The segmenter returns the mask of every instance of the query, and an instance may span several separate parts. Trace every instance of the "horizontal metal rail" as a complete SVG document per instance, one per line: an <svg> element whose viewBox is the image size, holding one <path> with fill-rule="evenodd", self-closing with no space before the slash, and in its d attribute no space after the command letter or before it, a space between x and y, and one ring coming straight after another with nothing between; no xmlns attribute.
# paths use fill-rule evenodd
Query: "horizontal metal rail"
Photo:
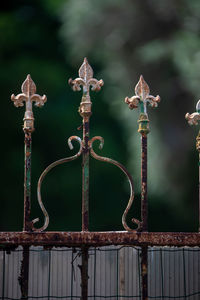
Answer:
<svg viewBox="0 0 200 300"><path fill-rule="evenodd" d="M186 246L194 247L196 246L200 246L200 233L190 232L186 233L174 232L137 232L117 231L112 232L44 232L40 233L32 232L0 232L0 248L12 247L16 247L20 245L49 246L55 246L80 247L84 245L91 246L121 245L144 246L175 246L179 247Z"/></svg>

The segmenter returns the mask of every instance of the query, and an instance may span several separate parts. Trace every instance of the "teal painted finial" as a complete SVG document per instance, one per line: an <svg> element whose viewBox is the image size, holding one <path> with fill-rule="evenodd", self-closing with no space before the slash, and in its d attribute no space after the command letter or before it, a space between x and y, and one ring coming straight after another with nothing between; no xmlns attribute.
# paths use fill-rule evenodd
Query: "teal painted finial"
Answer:
<svg viewBox="0 0 200 300"><path fill-rule="evenodd" d="M125 98L125 103L127 103L130 109L136 109L139 105L140 111L140 116L138 121L139 125L139 127L138 131L142 134L148 134L150 130L149 127L149 122L147 110L147 106L149 105L152 107L157 107L159 102L160 102L160 96L157 95L156 97L150 95L150 90L148 85L144 79L142 75L141 75L139 80L135 88L135 95L130 98L128 97Z"/></svg>

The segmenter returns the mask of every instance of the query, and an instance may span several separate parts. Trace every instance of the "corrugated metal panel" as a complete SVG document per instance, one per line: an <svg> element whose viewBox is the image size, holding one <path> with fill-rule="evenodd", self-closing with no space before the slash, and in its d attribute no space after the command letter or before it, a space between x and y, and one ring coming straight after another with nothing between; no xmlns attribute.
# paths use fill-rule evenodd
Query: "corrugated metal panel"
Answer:
<svg viewBox="0 0 200 300"><path fill-rule="evenodd" d="M141 299L140 248L124 247L108 246L110 247L92 248L89 251L89 263L88 267L89 279L88 294L90 299L100 300L101 299L114 299L118 300L129 299ZM149 293L149 299L179 299L196 300L200 299L200 248L195 248L153 247L148 249L148 263L149 271L148 275ZM54 248L51 250L43 250L42 247L31 247L30 251L29 274L29 299L41 298L45 300L53 299L80 299L81 291L81 279L79 265L81 265L80 249L60 248ZM20 290L18 282L18 278L20 274L20 267L22 256L22 247L8 254L4 251L0 251L0 299L20 299Z"/></svg>

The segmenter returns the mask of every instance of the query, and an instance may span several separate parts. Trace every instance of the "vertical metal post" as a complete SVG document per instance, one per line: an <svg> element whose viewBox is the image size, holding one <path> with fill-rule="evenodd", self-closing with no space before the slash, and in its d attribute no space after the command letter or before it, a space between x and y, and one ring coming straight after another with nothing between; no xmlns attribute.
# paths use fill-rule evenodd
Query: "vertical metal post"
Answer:
<svg viewBox="0 0 200 300"><path fill-rule="evenodd" d="M198 206L199 204L198 211L199 211L198 218L198 232L200 232L200 152L199 154L199 201Z"/></svg>
<svg viewBox="0 0 200 300"><path fill-rule="evenodd" d="M199 195L198 199L199 197L198 202L198 232L200 232L200 130L199 132L196 139L196 148L199 154L198 157L199 157L198 166L199 164L199 169L198 184L198 191Z"/></svg>
<svg viewBox="0 0 200 300"><path fill-rule="evenodd" d="M141 215L142 223L141 230L143 231L147 231L148 229L148 211L147 190L147 135L149 132L149 128L148 123L149 121L147 115L146 116L142 113L140 116L139 123L139 130L138 130L141 134ZM144 246L142 246L141 253L141 260L142 292L142 300L148 300L148 247Z"/></svg>
<svg viewBox="0 0 200 300"><path fill-rule="evenodd" d="M148 247L146 246L142 246L141 253L141 267L142 285L142 300L148 300Z"/></svg>
<svg viewBox="0 0 200 300"><path fill-rule="evenodd" d="M140 107L140 114L138 122L139 123L139 127L138 131L141 135L141 221L140 231L148 231L148 212L147 189L147 136L150 131L149 126L149 121L147 111L147 106L148 104L153 107L157 107L160 101L160 97L158 95L155 97L150 94L150 90L142 75L141 75L138 83L135 88L135 95L130 98L126 97L124 102L127 103L130 109L134 109ZM148 300L148 246L142 246L141 253L141 266L142 288L142 300Z"/></svg>
<svg viewBox="0 0 200 300"><path fill-rule="evenodd" d="M24 215L23 230L25 231L29 231L30 229L30 222L31 200L31 152L32 140L31 133L27 131L27 133L24 129L25 135L25 148L24 175ZM29 265L29 246L24 246L23 249L21 265L21 273L19 279L19 283L21 287L21 299L28 299L28 287Z"/></svg>
<svg viewBox="0 0 200 300"><path fill-rule="evenodd" d="M82 231L88 231L89 221L89 152L90 152L88 143L89 141L89 118L84 118L83 121L83 142L84 148L83 146L82 161Z"/></svg>
<svg viewBox="0 0 200 300"><path fill-rule="evenodd" d="M142 229L143 231L147 231L148 229L148 210L147 191L147 136L146 134L142 134L141 139L142 147L141 167L141 213L142 225Z"/></svg>
<svg viewBox="0 0 200 300"><path fill-rule="evenodd" d="M119 292L120 298L118 299L122 300L124 299L125 291L125 248L123 248L119 250Z"/></svg>
<svg viewBox="0 0 200 300"><path fill-rule="evenodd" d="M88 248L87 246L83 246L81 249L82 259L82 264L83 265L79 266L81 271L81 300L87 300L88 298L88 265Z"/></svg>
<svg viewBox="0 0 200 300"><path fill-rule="evenodd" d="M31 157L32 139L31 135L34 130L34 118L32 108L32 103L35 102L35 105L39 107L44 105L47 100L45 94L42 97L36 94L36 86L29 74L26 79L23 83L21 89L22 93L21 93L16 96L13 94L11 95L11 99L16 107L23 106L25 101L26 111L25 109L23 132L24 130L25 138L24 169L24 210L23 231L31 231L32 227L32 224L30 220L31 204ZM21 290L21 299L28 299L28 287L29 265L29 246L24 246L23 251L21 265L21 269L19 278L19 282Z"/></svg>
<svg viewBox="0 0 200 300"><path fill-rule="evenodd" d="M80 85L83 89L83 94L80 105L79 110L80 115L83 119L83 133L82 148L83 146L82 155L82 231L84 232L89 230L89 157L90 153L89 136L89 120L92 113L91 110L92 103L90 97L90 86L94 90L99 91L103 85L103 81L101 80L97 81L97 80L93 78L93 71L86 58L85 58L79 70L79 77L74 80L69 79L69 83L72 87L75 92L81 90ZM88 247L82 245L81 249L82 257L82 265L80 266L81 274L81 300L88 300Z"/></svg>
<svg viewBox="0 0 200 300"><path fill-rule="evenodd" d="M20 275L19 278L18 278L21 290L21 299L28 299L28 286L29 268L29 246L23 246L23 251L21 265Z"/></svg>
<svg viewBox="0 0 200 300"><path fill-rule="evenodd" d="M192 113L193 114L186 113L185 117L189 124L190 125L198 125L198 121L200 121L200 100L199 100L196 105L196 112ZM198 207L198 232L200 232L200 130L196 138L196 149L199 153L199 163L198 161L199 169L199 180L198 188L199 192Z"/></svg>
<svg viewBox="0 0 200 300"><path fill-rule="evenodd" d="M83 118L83 142L84 148L83 146L82 161L82 231L88 231L89 221L89 144L88 146L89 138L89 118ZM83 246L81 250L82 254L81 278L81 296L82 294L81 300L87 300L88 298L88 248L84 246Z"/></svg>
<svg viewBox="0 0 200 300"><path fill-rule="evenodd" d="M23 230L25 231L29 231L30 229L30 221L31 201L31 156L32 140L31 133L25 131L25 156L24 179L24 215Z"/></svg>

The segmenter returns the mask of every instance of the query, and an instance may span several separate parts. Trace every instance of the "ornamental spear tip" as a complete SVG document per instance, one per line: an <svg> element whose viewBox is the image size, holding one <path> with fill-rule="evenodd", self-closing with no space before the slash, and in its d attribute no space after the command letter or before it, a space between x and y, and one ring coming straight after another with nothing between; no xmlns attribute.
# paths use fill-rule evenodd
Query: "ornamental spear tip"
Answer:
<svg viewBox="0 0 200 300"><path fill-rule="evenodd" d="M24 126L23 128L24 132L30 132L30 133L34 131L34 118L32 108L32 103L35 102L35 106L39 107L43 106L47 99L46 95L41 96L37 94L36 93L36 86L30 75L29 73L26 78L21 87L21 89L22 93L21 93L16 96L13 94L11 95L11 99L16 107L20 107L24 106L25 101L26 109L24 117Z"/></svg>
<svg viewBox="0 0 200 300"><path fill-rule="evenodd" d="M130 109L134 109L138 108L139 105L140 107L140 117L138 121L140 125L139 124L139 129L138 131L142 134L147 134L149 131L149 127L148 125L149 121L147 111L147 107L148 103L151 107L157 107L159 102L160 102L160 97L158 94L155 98L155 96L150 95L150 90L148 85L144 79L142 75L141 75L139 80L135 87L135 95L130 98L128 97L125 98L125 103L127 103Z"/></svg>
<svg viewBox="0 0 200 300"><path fill-rule="evenodd" d="M192 113L193 114L186 113L185 117L189 124L190 125L198 125L198 121L200 120L200 100L199 100L196 105L196 112ZM200 130L199 132L196 139L196 148L199 153L200 153Z"/></svg>
<svg viewBox="0 0 200 300"><path fill-rule="evenodd" d="M72 87L73 91L81 91L81 85L83 89L83 93L82 102L81 100L79 111L82 117L87 116L88 118L91 114L91 104L90 93L90 86L92 91L99 91L104 84L103 80L102 79L98 81L97 79L93 78L93 70L89 63L88 62L87 58L85 57L83 62L80 68L78 73L79 77L73 80L70 78L68 82Z"/></svg>
<svg viewBox="0 0 200 300"><path fill-rule="evenodd" d="M192 113L193 114L186 113L185 117L189 124L190 125L198 125L198 121L200 120L200 100L199 100L196 105L196 112Z"/></svg>

